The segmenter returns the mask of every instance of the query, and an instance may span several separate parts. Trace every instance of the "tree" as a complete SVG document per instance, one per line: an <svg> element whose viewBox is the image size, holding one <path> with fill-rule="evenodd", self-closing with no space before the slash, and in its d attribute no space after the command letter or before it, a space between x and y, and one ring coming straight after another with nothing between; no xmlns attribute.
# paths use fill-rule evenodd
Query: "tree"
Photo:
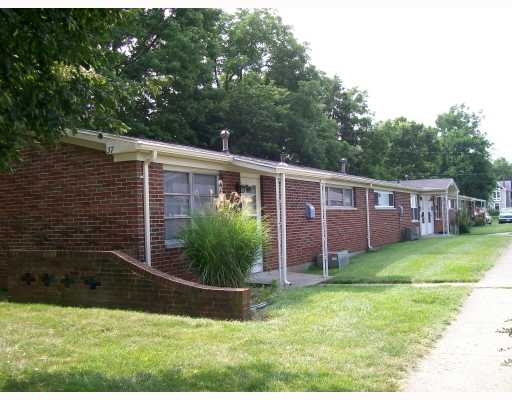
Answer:
<svg viewBox="0 0 512 400"><path fill-rule="evenodd" d="M495 160L494 160L493 164L493 168L495 175L498 180L507 180L512 179L512 163L510 163L503 157L502 157Z"/></svg>
<svg viewBox="0 0 512 400"><path fill-rule="evenodd" d="M81 127L108 127L111 131L124 132L128 128L116 116L115 86L110 78L99 72L105 59L101 55L98 48L113 25L122 16L119 10L70 9L43 9L39 10L1 9L0 14L0 36L4 39L0 48L0 169L8 168L18 156L21 149L33 143L51 144L71 130Z"/></svg>
<svg viewBox="0 0 512 400"><path fill-rule="evenodd" d="M461 192L467 195L487 199L495 187L496 179L491 161L489 152L491 145L487 138L485 133L480 130L481 116L469 110L463 103L462 105L451 106L449 112L440 115L436 120L441 148L440 169L440 175L454 178Z"/></svg>

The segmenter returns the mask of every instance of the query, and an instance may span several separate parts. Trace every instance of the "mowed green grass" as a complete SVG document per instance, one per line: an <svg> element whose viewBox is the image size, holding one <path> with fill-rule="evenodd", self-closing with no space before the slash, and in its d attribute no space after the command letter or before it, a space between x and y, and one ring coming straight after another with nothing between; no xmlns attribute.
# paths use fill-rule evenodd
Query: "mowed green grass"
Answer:
<svg viewBox="0 0 512 400"><path fill-rule="evenodd" d="M471 228L470 234L475 235L487 234L504 233L512 233L512 223L504 224L499 224L496 216L493 220L492 224L487 225L483 226L475 226Z"/></svg>
<svg viewBox="0 0 512 400"><path fill-rule="evenodd" d="M329 273L334 276L329 283L408 283L431 282L477 282L483 275L495 262L506 246L512 243L512 237L502 236L468 235L457 235L459 236L442 237L392 244L375 251L354 256L347 267L340 271L336 268L330 269ZM321 273L320 269L316 268L312 272Z"/></svg>
<svg viewBox="0 0 512 400"><path fill-rule="evenodd" d="M407 371L430 346L456 312L468 293L468 288L417 288L400 286L353 288L336 285L280 291L261 319L248 322L218 321L113 310L73 308L44 305L16 304L0 301L0 390L5 391L390 391L397 390Z"/></svg>

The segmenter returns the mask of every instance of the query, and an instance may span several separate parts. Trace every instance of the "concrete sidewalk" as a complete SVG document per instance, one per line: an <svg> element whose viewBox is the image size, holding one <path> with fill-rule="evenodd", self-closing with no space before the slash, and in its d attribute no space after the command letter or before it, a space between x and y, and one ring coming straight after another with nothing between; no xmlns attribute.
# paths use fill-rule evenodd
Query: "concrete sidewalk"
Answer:
<svg viewBox="0 0 512 400"><path fill-rule="evenodd" d="M403 386L403 391L512 391L512 246L508 247L497 263L474 288L455 321L449 326L441 339L436 343L435 347L411 374Z"/></svg>

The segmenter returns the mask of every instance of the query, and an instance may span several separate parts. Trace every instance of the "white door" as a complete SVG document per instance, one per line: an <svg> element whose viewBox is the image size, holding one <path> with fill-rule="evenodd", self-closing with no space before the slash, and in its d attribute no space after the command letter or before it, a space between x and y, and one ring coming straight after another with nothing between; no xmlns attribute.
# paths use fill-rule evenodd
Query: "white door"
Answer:
<svg viewBox="0 0 512 400"><path fill-rule="evenodd" d="M430 196L421 196L420 199L420 223L421 235L428 235L434 233L434 223L433 206L433 202Z"/></svg>
<svg viewBox="0 0 512 400"><path fill-rule="evenodd" d="M241 176L241 190L242 210L248 215L254 218L260 223L261 221L261 202L259 177L255 176L253 177L245 176ZM263 272L263 262L261 250L251 270L252 273Z"/></svg>

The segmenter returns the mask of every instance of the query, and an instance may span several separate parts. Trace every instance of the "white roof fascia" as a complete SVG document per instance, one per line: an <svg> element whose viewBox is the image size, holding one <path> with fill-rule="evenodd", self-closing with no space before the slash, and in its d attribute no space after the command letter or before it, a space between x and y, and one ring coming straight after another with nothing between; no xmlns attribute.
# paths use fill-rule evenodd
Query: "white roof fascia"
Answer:
<svg viewBox="0 0 512 400"><path fill-rule="evenodd" d="M407 187L406 182L397 183L382 181L369 178L350 175L345 176L331 171L313 170L292 166L285 164L270 165L264 161L251 160L244 158L240 158L235 155L185 146L176 145L94 131L82 129L76 134L64 137L63 141L68 143L85 145L89 142L89 146L99 149L103 146L103 151L113 155L115 161L142 160L147 159L149 153L157 152L157 156L152 159L166 163L172 163L184 159L192 159L201 161L205 163L212 163L212 167L228 166L241 168L266 174L274 175L284 173L292 178L316 181L325 180L328 185L330 180L333 184L347 185L411 193L438 192L440 189Z"/></svg>

